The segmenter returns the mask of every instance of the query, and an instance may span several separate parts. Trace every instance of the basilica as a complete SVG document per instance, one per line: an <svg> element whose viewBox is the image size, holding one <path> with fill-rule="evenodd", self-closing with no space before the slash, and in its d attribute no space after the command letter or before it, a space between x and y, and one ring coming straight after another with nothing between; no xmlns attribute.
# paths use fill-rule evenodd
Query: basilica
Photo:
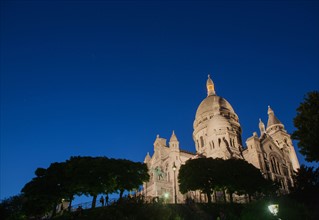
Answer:
<svg viewBox="0 0 319 220"><path fill-rule="evenodd" d="M281 186L281 192L289 192L289 188L293 183L292 178L293 172L299 168L299 164L292 141L284 126L276 116L273 110L268 105L268 119L267 126L259 119L260 136L255 131L252 136L247 139L244 147L241 136L242 132L238 117L234 110L228 101L222 97L217 95L212 80L209 75L206 83L207 91L207 96L200 104L197 109L193 126L193 137L196 149L196 154L181 149L178 139L174 130L167 145L167 140L157 135L154 144L154 151L153 155L147 154L144 161L148 166L150 177L150 181L143 184L143 194L148 199L162 199L169 203L181 203L185 202L186 196L198 201L206 201L205 195L200 192L191 192L187 195L180 194L177 177L180 168L187 160L201 157L207 157L227 159L232 158L239 158L247 161L259 169L264 177L278 182Z"/></svg>

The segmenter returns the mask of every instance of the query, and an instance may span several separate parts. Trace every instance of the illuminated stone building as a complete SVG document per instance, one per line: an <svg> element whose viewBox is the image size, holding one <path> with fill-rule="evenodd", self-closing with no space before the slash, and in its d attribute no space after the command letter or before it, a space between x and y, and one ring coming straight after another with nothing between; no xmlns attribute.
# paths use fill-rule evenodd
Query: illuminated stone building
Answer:
<svg viewBox="0 0 319 220"><path fill-rule="evenodd" d="M282 192L288 192L289 185L292 185L292 177L293 171L299 168L299 164L290 136L284 128L284 126L275 115L273 110L268 106L268 117L267 128L260 119L259 122L260 136L255 132L246 141L246 146L243 145L241 136L242 132L238 117L234 110L228 101L216 94L213 82L209 76L206 83L207 91L207 97L200 104L197 109L193 126L193 137L196 149L196 154L184 151L180 148L180 144L174 132L174 130L167 146L166 139L157 136L154 143L154 154L151 156L148 152L144 161L148 166L150 174L150 181L144 184L144 188L143 192L147 199L162 199L167 202L172 203L176 202L180 203L185 201L186 195L181 194L179 191L177 178L179 169L188 159L200 157L224 158L222 159L237 158L244 159L259 169L265 178L269 178L280 183ZM187 195L196 200L206 201L205 195L198 192L192 192Z"/></svg>

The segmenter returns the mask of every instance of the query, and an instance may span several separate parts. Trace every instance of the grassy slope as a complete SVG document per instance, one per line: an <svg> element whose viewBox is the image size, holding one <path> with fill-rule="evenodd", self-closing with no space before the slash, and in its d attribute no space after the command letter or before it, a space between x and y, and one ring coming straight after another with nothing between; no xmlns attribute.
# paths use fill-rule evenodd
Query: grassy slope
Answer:
<svg viewBox="0 0 319 220"><path fill-rule="evenodd" d="M125 204L115 205L106 207L98 208L91 210L84 210L81 214L77 213L68 214L54 218L57 220L71 219L86 220L92 219L99 220L110 219L110 220L114 219L144 220L142 219L153 220L194 220L192 219L201 220L206 220L216 219L220 210L228 210L228 216L236 215L229 213L229 207L221 206L209 206L205 204L195 204L191 205L179 204L176 205L172 204L162 205L164 204L131 204L127 203ZM237 215L240 214L241 209L242 205L237 205L231 208Z"/></svg>
<svg viewBox="0 0 319 220"><path fill-rule="evenodd" d="M190 205L184 204L173 205L175 204L147 204L125 203L89 210L84 210L81 214L79 213L66 214L55 218L55 220L77 219L78 220L114 220L120 219L133 220L202 220L216 220L218 216L221 212L225 215L227 220L233 219L234 220L242 219L247 220L267 220L278 219L271 215L267 208L270 202L262 201L258 201L253 203L244 205L242 204L194 204ZM279 211L278 216L282 219L296 220L305 219L316 219L313 214L301 204L290 200L281 199L277 201L279 205Z"/></svg>

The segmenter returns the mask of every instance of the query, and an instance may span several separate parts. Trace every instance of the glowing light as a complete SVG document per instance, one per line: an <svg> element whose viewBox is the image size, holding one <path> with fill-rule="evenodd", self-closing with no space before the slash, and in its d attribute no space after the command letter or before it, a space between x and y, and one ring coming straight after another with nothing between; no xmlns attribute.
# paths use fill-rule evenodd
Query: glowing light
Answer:
<svg viewBox="0 0 319 220"><path fill-rule="evenodd" d="M172 169L174 170L172 171L176 171L177 168L174 162Z"/></svg>
<svg viewBox="0 0 319 220"><path fill-rule="evenodd" d="M276 216L279 211L279 205L277 204L272 204L268 206L269 211L275 216Z"/></svg>

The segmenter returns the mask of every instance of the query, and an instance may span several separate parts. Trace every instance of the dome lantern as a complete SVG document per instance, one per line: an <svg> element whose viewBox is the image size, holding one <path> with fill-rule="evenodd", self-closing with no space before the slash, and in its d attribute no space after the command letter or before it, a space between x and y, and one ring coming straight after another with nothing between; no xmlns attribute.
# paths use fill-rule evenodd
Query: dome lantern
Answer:
<svg viewBox="0 0 319 220"><path fill-rule="evenodd" d="M207 91L207 96L214 95L216 95L214 87L214 84L211 78L210 79L210 74L208 74L208 78L206 83Z"/></svg>

